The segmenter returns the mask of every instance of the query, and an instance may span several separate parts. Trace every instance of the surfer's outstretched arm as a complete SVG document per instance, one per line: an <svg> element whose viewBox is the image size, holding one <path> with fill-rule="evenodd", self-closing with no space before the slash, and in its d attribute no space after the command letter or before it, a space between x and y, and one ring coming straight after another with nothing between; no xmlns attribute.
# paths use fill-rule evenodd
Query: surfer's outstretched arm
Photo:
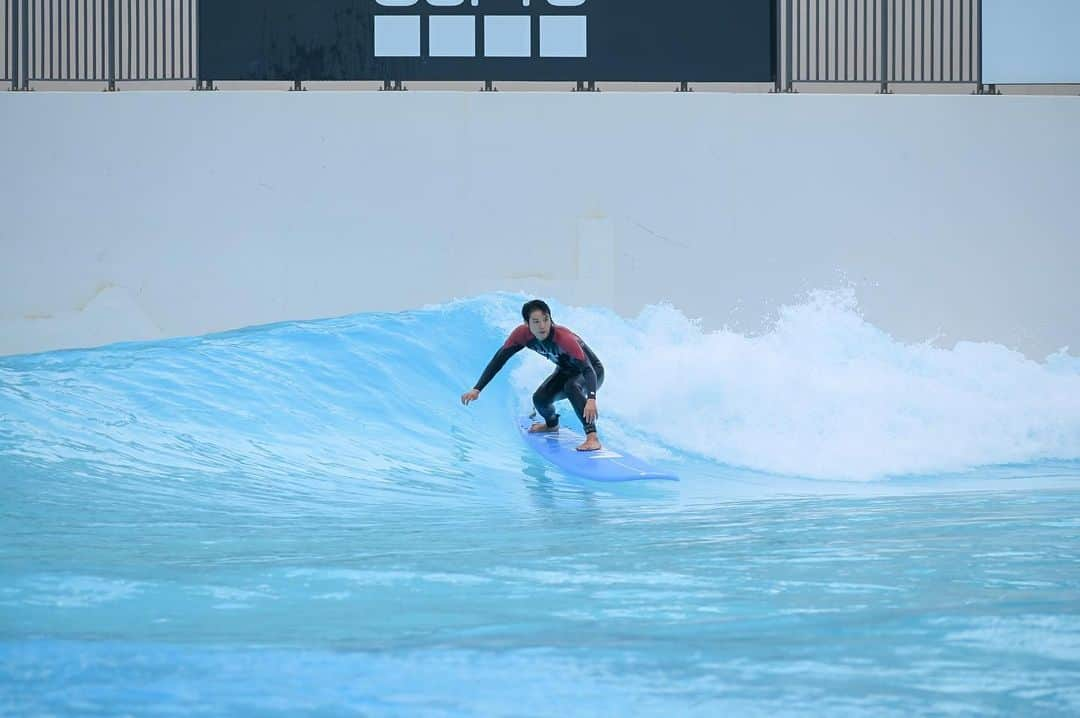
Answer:
<svg viewBox="0 0 1080 718"><path fill-rule="evenodd" d="M463 404L467 405L478 398L480 393L501 369L512 355L524 348L524 344L516 343L514 335L495 353L472 390L462 395L461 400Z"/></svg>
<svg viewBox="0 0 1080 718"><path fill-rule="evenodd" d="M486 386L502 368L510 357L522 349L523 345L505 345L498 350L492 358L474 387L475 391L482 391Z"/></svg>

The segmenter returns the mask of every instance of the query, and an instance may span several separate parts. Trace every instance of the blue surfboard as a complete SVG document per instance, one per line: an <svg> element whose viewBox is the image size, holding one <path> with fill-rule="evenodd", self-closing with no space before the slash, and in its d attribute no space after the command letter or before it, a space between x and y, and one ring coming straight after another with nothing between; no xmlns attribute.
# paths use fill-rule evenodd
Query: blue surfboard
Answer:
<svg viewBox="0 0 1080 718"><path fill-rule="evenodd" d="M622 451L614 451L607 448L589 452L580 452L575 449L585 440L581 435L563 426L556 432L545 432L531 433L527 430L534 421L527 417L519 420L519 427L526 444L543 457L568 473L595 481L614 482L641 480L664 480L677 481L678 477L674 474L656 469L645 461Z"/></svg>

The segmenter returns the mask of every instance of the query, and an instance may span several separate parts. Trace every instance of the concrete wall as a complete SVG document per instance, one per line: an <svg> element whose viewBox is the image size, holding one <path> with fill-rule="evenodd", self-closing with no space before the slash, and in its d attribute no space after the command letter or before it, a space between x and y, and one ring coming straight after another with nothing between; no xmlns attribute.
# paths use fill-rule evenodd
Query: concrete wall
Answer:
<svg viewBox="0 0 1080 718"><path fill-rule="evenodd" d="M779 307L814 289L853 284L867 319L905 341L993 340L1040 358L1066 344L1080 352L1080 234L1075 206L1080 187L1080 99L1068 97L570 93L123 92L119 93L0 93L3 168L0 190L0 354L206 332L272 321L408 308L504 288L635 313L646 303L668 301L710 326L759 331Z"/></svg>

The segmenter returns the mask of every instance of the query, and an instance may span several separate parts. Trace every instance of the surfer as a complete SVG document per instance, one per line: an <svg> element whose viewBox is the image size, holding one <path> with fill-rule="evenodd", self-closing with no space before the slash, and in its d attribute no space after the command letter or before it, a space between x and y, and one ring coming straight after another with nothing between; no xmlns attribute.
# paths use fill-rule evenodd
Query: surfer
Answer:
<svg viewBox="0 0 1080 718"><path fill-rule="evenodd" d="M526 347L544 356L557 365L555 372L544 381L533 395L534 407L545 420L531 425L529 432L553 432L559 429L559 416L554 407L554 402L564 398L569 400L585 430L586 441L576 448L580 451L595 451L602 448L597 435L596 422L597 415L596 394L604 379L604 368L595 354L577 335L568 329L554 324L548 305L541 300L535 299L522 305L522 316L525 323L515 328L501 348L495 353L474 388L461 396L462 403L466 405L479 398L479 394L504 365L511 356Z"/></svg>

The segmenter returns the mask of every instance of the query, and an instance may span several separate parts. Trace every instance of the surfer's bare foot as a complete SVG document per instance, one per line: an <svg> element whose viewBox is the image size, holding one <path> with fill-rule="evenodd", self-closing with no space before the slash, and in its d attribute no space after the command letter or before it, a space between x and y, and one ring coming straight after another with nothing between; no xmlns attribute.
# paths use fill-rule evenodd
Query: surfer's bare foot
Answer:
<svg viewBox="0 0 1080 718"><path fill-rule="evenodd" d="M552 432L558 431L558 425L553 427L549 427L545 422L541 422L530 425L529 433Z"/></svg>
<svg viewBox="0 0 1080 718"><path fill-rule="evenodd" d="M584 443L577 447L577 451L593 451L600 450L602 447L595 432L588 434Z"/></svg>

